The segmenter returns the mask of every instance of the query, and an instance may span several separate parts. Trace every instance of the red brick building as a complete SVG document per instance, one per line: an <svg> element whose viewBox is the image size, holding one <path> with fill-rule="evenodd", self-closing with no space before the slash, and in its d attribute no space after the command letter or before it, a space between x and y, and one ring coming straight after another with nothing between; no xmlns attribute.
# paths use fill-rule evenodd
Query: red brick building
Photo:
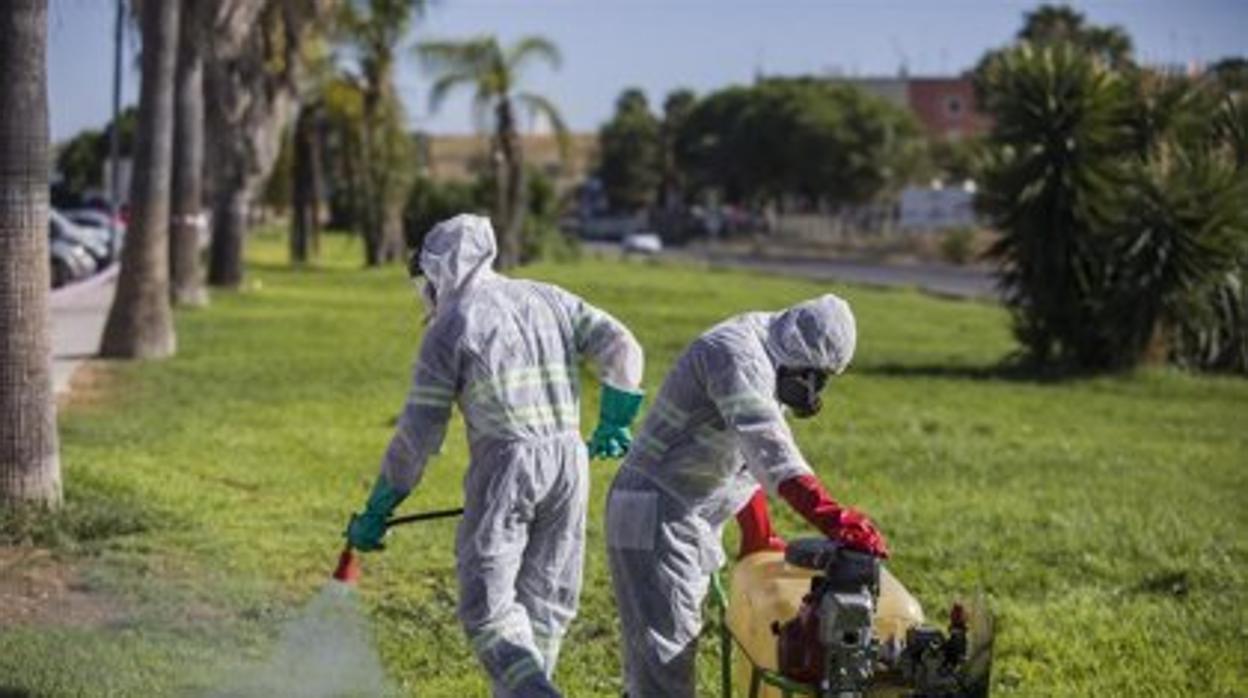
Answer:
<svg viewBox="0 0 1248 698"><path fill-rule="evenodd" d="M932 137L954 140L986 133L991 127L991 119L977 109L972 82L969 75L954 77L916 77L902 76L894 77L834 78L835 82L853 85L911 111Z"/></svg>
<svg viewBox="0 0 1248 698"><path fill-rule="evenodd" d="M991 126L991 119L977 109L971 79L967 76L948 78L910 78L906 80L908 107L932 136L956 140L964 137L985 134Z"/></svg>

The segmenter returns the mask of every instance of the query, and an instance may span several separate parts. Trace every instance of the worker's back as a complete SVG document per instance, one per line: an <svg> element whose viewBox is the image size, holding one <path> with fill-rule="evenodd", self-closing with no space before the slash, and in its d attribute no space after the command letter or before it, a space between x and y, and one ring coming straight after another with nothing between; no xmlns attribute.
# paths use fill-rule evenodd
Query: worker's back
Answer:
<svg viewBox="0 0 1248 698"><path fill-rule="evenodd" d="M474 443L479 439L508 441L537 439L579 431L579 357L576 347L574 313L578 299L561 289L540 283L492 275L459 298L450 321L463 323L460 365L459 403Z"/></svg>

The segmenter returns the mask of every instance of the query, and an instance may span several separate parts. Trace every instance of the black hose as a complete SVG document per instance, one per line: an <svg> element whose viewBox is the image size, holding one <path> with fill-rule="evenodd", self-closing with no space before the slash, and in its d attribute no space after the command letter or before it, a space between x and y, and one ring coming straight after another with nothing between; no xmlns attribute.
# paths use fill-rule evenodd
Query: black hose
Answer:
<svg viewBox="0 0 1248 698"><path fill-rule="evenodd" d="M418 522L422 521L456 517L463 514L464 509L462 507L454 509L433 511L395 517L387 520L386 523L387 528L395 526Z"/></svg>

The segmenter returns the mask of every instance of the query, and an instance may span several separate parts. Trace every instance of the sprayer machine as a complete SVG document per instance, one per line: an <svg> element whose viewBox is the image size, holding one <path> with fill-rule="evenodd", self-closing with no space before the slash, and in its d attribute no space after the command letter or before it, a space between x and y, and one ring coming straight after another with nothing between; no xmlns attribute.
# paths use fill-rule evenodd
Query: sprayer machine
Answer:
<svg viewBox="0 0 1248 698"><path fill-rule="evenodd" d="M810 696L817 698L863 698L870 696L917 698L977 698L987 695L993 631L991 617L982 601L952 606L947 630L926 624L920 604L876 558L820 537L792 541L784 552L758 551L740 560L732 570L731 591L726 595L718 577L713 580L712 602L720 612L722 695L767 698Z"/></svg>

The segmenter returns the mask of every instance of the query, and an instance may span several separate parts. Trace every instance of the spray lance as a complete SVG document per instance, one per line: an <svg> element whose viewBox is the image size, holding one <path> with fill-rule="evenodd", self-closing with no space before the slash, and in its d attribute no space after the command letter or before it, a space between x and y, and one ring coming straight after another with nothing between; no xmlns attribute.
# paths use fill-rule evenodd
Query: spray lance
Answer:
<svg viewBox="0 0 1248 698"><path fill-rule="evenodd" d="M347 584L354 584L360 578L360 563L348 541L340 554L338 565L333 572L332 579ZM390 518L386 522L386 530L396 526L425 521L457 517L463 514L464 508L458 508L418 513ZM353 513L352 520L356 517Z"/></svg>

